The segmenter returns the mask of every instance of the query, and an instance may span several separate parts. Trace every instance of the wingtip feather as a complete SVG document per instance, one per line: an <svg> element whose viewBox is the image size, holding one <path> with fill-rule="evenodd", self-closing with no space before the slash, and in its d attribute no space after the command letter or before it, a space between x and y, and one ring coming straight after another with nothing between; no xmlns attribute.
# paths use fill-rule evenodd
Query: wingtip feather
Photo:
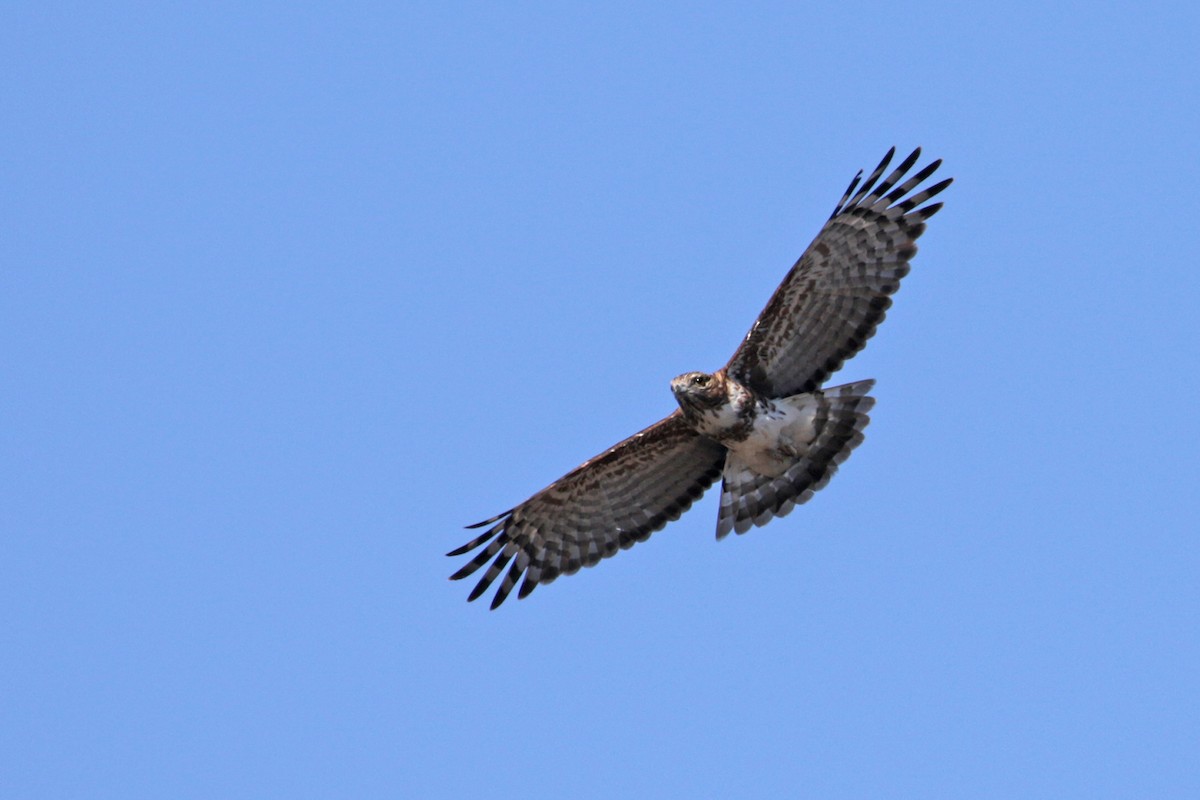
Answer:
<svg viewBox="0 0 1200 800"><path fill-rule="evenodd" d="M476 529L495 522L503 518L512 514L515 509L509 509L493 517L480 522L464 526L465 529Z"/></svg>

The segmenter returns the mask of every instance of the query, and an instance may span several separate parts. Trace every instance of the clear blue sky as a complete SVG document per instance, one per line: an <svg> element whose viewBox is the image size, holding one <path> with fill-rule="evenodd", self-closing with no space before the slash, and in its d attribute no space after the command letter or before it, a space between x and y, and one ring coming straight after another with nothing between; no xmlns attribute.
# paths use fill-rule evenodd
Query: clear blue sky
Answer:
<svg viewBox="0 0 1200 800"><path fill-rule="evenodd" d="M1051 4L368 4L81 4L8 3L0 15L0 792L6 798L640 797L1200 797L1200 547L1197 542L1197 268L1191 246L1200 216L1199 11L1186 2L1068 7ZM956 179L884 326L838 380L876 378L878 403L866 443L814 502L754 533L715 543L716 494L642 545L491 613L448 578L465 525L508 508L590 456L671 410L670 377L722 365L852 176L892 146L923 146Z"/></svg>

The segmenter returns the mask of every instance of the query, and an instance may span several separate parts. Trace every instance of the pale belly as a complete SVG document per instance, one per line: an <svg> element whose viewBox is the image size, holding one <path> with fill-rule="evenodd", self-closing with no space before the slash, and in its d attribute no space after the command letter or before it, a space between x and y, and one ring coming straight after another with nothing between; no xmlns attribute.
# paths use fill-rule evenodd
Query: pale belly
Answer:
<svg viewBox="0 0 1200 800"><path fill-rule="evenodd" d="M815 419L817 412L816 399L809 396L806 403L800 398L774 402L769 405L765 413L760 413L756 418L750 433L744 440L723 442L747 467L764 476L776 477L782 474L802 457L816 437Z"/></svg>

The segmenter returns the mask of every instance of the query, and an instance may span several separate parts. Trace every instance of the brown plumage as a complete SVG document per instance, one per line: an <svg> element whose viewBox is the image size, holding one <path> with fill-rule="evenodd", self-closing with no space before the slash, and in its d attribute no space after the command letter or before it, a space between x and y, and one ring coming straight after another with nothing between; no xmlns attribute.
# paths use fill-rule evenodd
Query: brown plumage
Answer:
<svg viewBox="0 0 1200 800"><path fill-rule="evenodd" d="M873 399L867 396L873 380L820 390L821 384L864 346L882 320L916 250L915 241L942 204L921 205L948 187L950 178L912 194L941 164L936 160L905 180L920 154L919 148L884 178L894 147L862 185L857 174L824 227L786 276L727 365L715 373L685 373L671 382L680 410L586 462L518 506L470 528L490 526L484 533L447 555L458 556L483 548L450 578L460 580L489 565L468 598L474 601L504 574L490 606L495 609L520 582L518 596L642 541L687 510L719 477L724 477L716 536L744 532L790 511L826 484L854 447L861 443Z"/></svg>

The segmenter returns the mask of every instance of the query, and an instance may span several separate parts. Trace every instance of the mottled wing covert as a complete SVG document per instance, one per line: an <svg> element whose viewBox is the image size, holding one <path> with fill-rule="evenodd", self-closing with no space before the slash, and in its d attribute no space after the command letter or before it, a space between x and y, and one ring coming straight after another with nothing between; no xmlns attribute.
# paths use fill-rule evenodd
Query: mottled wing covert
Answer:
<svg viewBox="0 0 1200 800"><path fill-rule="evenodd" d="M678 411L590 460L513 509L469 528L492 525L486 532L447 555L456 556L483 549L450 578L463 579L491 562L468 598L475 601L508 567L490 606L496 609L524 575L518 597L526 597L538 584L549 583L562 573L569 575L644 540L688 509L720 476L725 450L720 444L696 433Z"/></svg>
<svg viewBox="0 0 1200 800"><path fill-rule="evenodd" d="M728 364L728 373L741 383L772 398L815 390L849 358L861 350L883 318L916 250L915 241L925 229L925 222L942 207L940 202L917 208L949 186L951 178L909 195L941 165L938 159L900 183L921 155L919 147L879 183L894 154L894 147L853 196L862 174L857 174L821 232L791 269Z"/></svg>

